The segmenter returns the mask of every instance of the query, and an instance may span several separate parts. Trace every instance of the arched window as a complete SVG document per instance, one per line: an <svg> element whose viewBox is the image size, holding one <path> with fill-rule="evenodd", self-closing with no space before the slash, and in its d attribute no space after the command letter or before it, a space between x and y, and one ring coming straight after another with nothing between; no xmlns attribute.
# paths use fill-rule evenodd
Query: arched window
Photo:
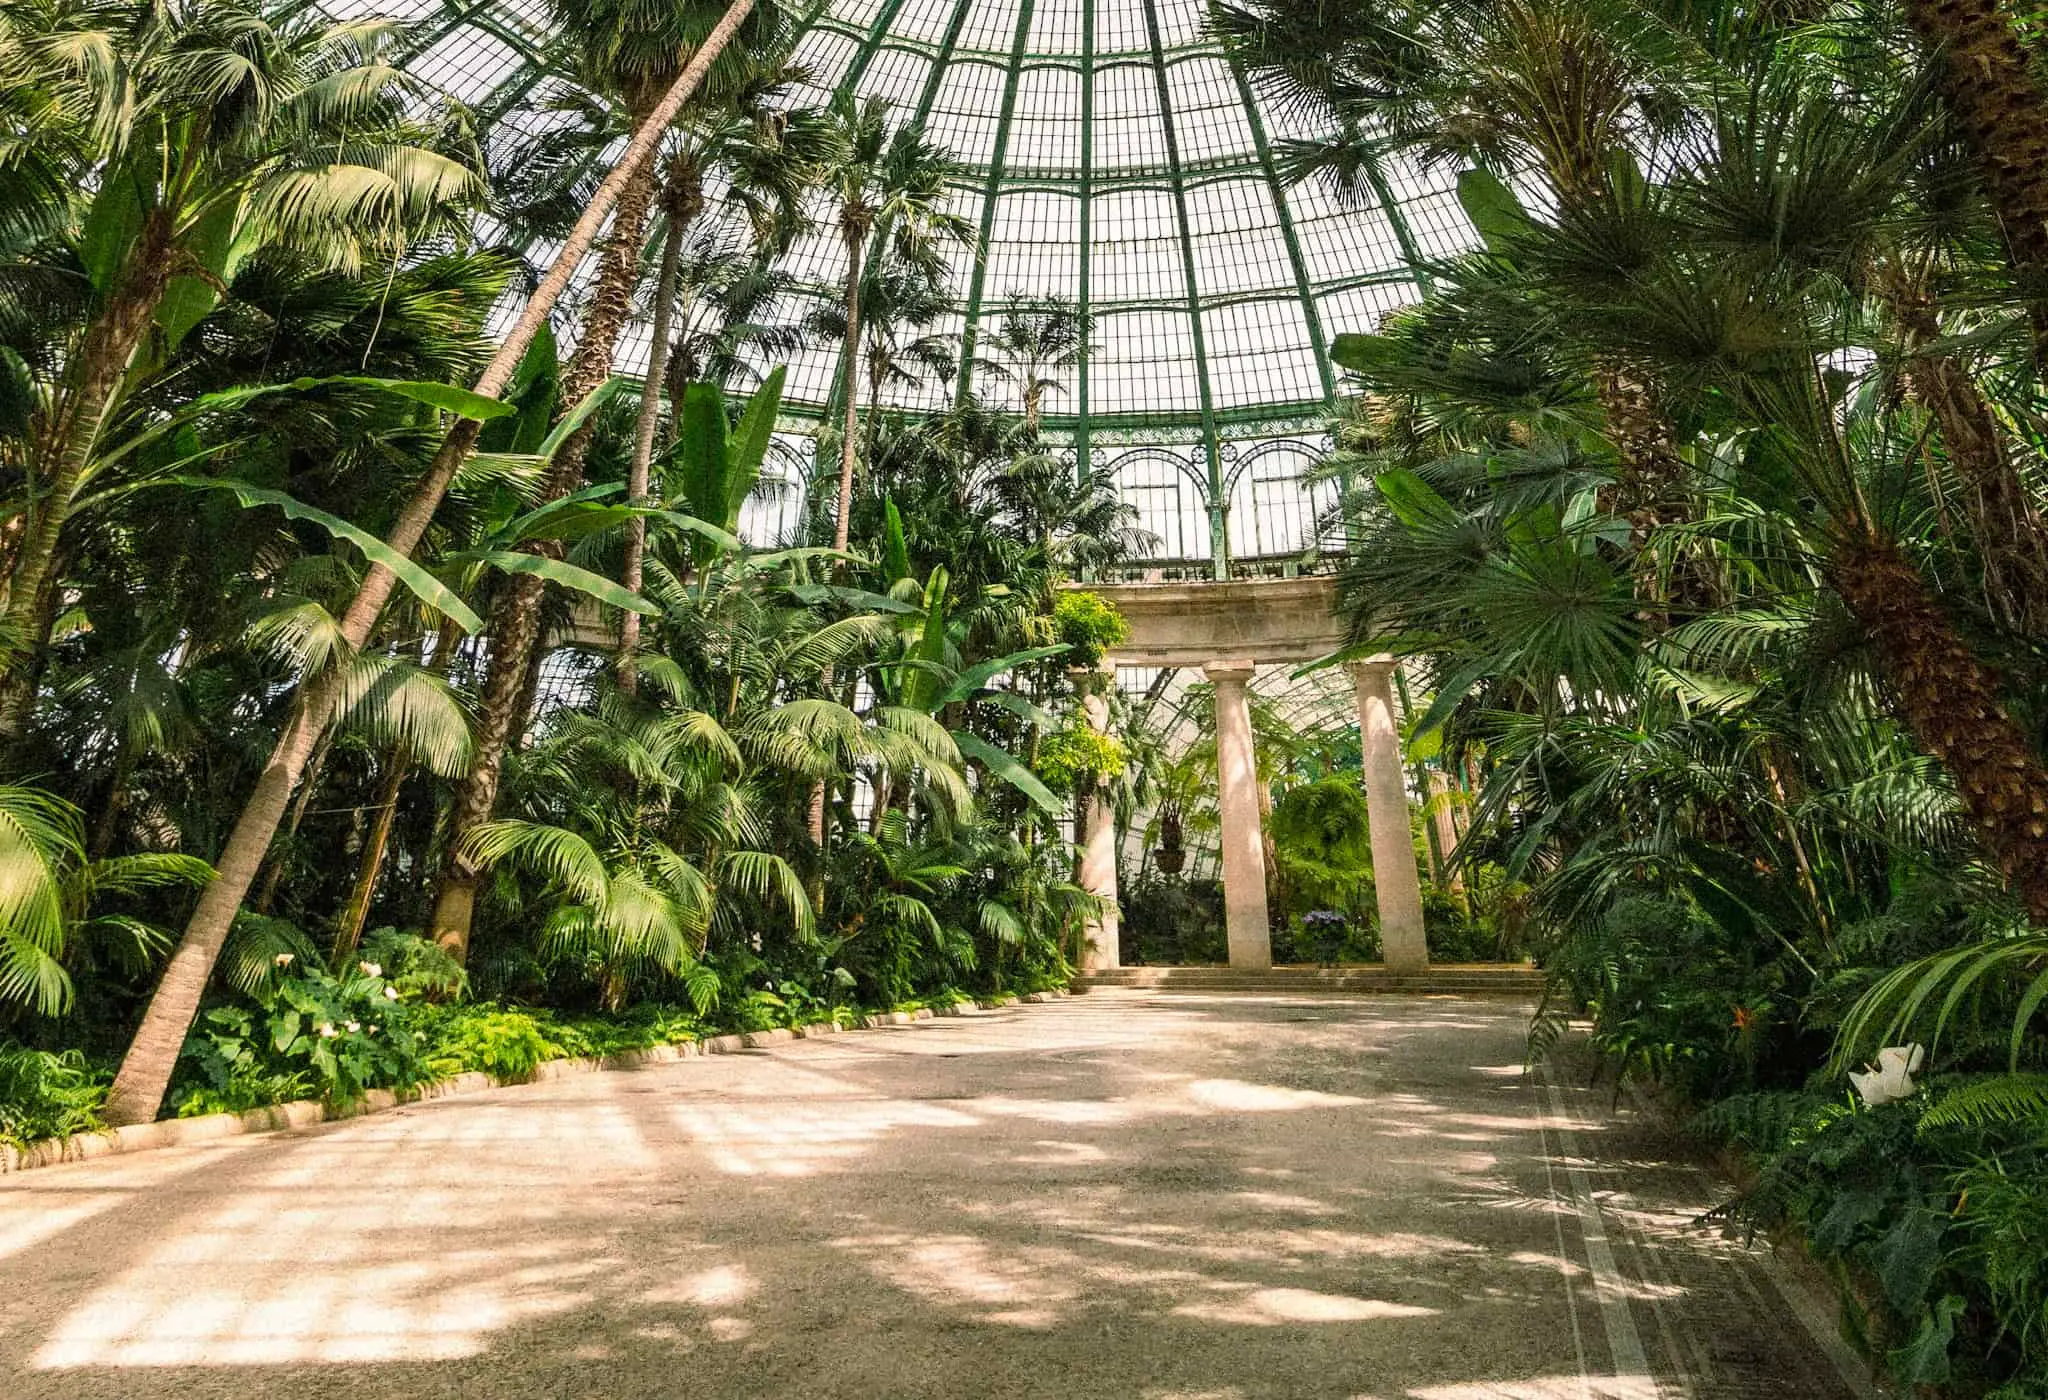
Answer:
<svg viewBox="0 0 2048 1400"><path fill-rule="evenodd" d="M1209 560L1212 552L1204 484L1198 468L1183 456L1166 449L1145 448L1123 454L1114 464L1118 496L1138 511L1138 528L1156 537L1147 562L1184 562Z"/></svg>
<svg viewBox="0 0 2048 1400"><path fill-rule="evenodd" d="M1304 479L1319 458L1312 444L1292 439L1267 442L1241 452L1230 468L1228 537L1233 560L1295 559L1318 544L1327 551L1342 547L1342 534L1332 523L1339 491L1332 482L1306 483Z"/></svg>

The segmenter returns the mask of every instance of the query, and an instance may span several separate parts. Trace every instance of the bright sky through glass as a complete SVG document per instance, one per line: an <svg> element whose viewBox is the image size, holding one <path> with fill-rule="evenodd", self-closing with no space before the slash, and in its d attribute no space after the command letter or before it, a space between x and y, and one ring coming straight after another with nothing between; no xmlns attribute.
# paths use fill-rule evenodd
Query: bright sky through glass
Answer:
<svg viewBox="0 0 2048 1400"><path fill-rule="evenodd" d="M1046 404L1050 432L1068 437L1085 411L1093 437L1127 443L1246 439L1313 422L1331 392L1324 350L1334 334L1373 326L1386 309L1414 296L1407 256L1452 252L1470 239L1443 172L1420 173L1399 156L1385 160L1381 182L1391 203L1346 208L1320 183L1278 187L1273 151L1319 134L1299 116L1262 99L1203 30L1201 0L801 0L793 57L816 78L795 93L797 104L822 103L839 85L888 98L906 118L922 113L932 134L965 164L954 207L987 236L985 262L963 247L954 256L955 313L934 330L956 336L995 319L1008 293L1057 294L1087 306L1097 323L1085 374ZM545 11L535 0L491 0L465 7L448 0L329 0L333 11L397 13L417 36L413 71L489 115L531 109L550 84L537 74L550 40ZM837 297L844 256L829 225L799 242L785 265L805 290L782 315L798 320L818 296ZM827 402L837 363L836 347L820 345L792 357L789 392L792 409L817 413ZM891 391L903 407L939 408L959 389L932 382ZM982 374L972 387L995 403L1016 407L1008 385ZM645 362L645 328L630 337L622 358L628 372Z"/></svg>

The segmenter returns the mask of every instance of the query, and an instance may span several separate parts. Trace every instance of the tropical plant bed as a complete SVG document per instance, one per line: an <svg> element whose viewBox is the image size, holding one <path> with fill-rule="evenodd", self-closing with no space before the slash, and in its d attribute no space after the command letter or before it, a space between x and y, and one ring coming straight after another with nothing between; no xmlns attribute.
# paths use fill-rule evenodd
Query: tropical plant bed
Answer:
<svg viewBox="0 0 2048 1400"><path fill-rule="evenodd" d="M370 1089L358 1098L342 1103L299 1100L233 1113L216 1113L48 1138L18 1147L0 1143L0 1174L258 1133L297 1129L382 1111L399 1105L451 1097L522 1084L541 1083L588 1073L633 1069L708 1055L727 1054L851 1031L913 1025L930 1019L998 1009L1017 1003L1042 1003L1069 995L1062 989L943 1001L867 1013L850 1012L796 1026L726 1034L630 1049L598 1056L566 1056L540 1061L524 1076L504 1078L481 1071L468 1071L405 1089Z"/></svg>

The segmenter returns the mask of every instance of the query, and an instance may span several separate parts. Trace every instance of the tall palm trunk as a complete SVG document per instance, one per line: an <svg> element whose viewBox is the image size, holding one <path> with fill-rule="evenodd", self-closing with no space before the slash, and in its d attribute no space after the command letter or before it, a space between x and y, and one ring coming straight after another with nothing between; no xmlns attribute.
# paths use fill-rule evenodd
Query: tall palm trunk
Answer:
<svg viewBox="0 0 2048 1400"><path fill-rule="evenodd" d="M1892 692L1899 715L1923 748L1944 763L1955 782L1965 811L1981 842L2036 921L2048 921L2048 771L2000 703L1998 679L1962 639L1929 592L1917 568L1894 541L1865 532L1836 547L1827 563L1827 575L1874 646L1880 672Z"/></svg>
<svg viewBox="0 0 2048 1400"><path fill-rule="evenodd" d="M684 236L702 207L702 177L684 156L672 166L665 190L664 210L667 224L658 271L648 360L638 410L634 447L628 475L628 500L633 505L644 504L649 491L652 459L657 432ZM634 666L641 630L641 615L629 610L623 613L615 668L618 686L630 695L637 690L637 673ZM644 579L645 521L637 518L626 521L620 581L627 590L637 593Z"/></svg>
<svg viewBox="0 0 2048 1400"><path fill-rule="evenodd" d="M494 813L505 752L527 717L527 678L540 640L545 583L538 575L511 574L497 591L492 611L490 652L476 714L473 767L456 789L436 900L429 926L430 937L459 962L466 957L481 867L462 849L465 836ZM610 378L617 339L629 322L646 220L658 182L651 163L642 166L621 195L582 336L561 384L563 408L576 405ZM562 498L580 485L593 427L588 421L561 444L540 492L542 502ZM544 540L523 548L560 558L560 542Z"/></svg>
<svg viewBox="0 0 2048 1400"><path fill-rule="evenodd" d="M855 474L859 433L860 303L860 282L868 225L863 217L842 216L842 235L848 258L844 294L845 340L842 358L844 410L841 461L834 535L834 548L843 552L848 548L853 480Z"/></svg>
<svg viewBox="0 0 2048 1400"><path fill-rule="evenodd" d="M188 1029L243 898L252 884L315 741L328 722L338 692L331 671L305 687L215 866L216 878L206 887L158 985L112 1086L103 1117L112 1126L148 1121L156 1116ZM754 0L735 0L619 157L473 390L490 397L503 390L629 183L646 164L667 127L754 6ZM463 419L449 434L385 539L398 554L409 556L423 537L451 480L475 445L480 423ZM373 565L343 617L341 634L349 647L364 645L396 581L388 570Z"/></svg>
<svg viewBox="0 0 2048 1400"><path fill-rule="evenodd" d="M866 218L851 210L842 213L841 230L848 259L844 295L845 339L842 357L842 393L844 400L841 463L835 519L834 548L842 552L848 549L853 482L859 434L860 304L860 282L868 225ZM809 831L813 846L822 860L826 835L826 785L821 779L812 789L809 814ZM821 680L829 693L834 678L828 666Z"/></svg>
<svg viewBox="0 0 2048 1400"><path fill-rule="evenodd" d="M1902 373L1909 391L1934 419L1965 493L1965 509L1983 564L1986 593L1994 613L2006 624L2031 636L2048 637L2048 528L2018 473L2013 447L1975 380L1953 356L1920 352L1941 337L1938 316L1922 285L1894 263L1879 272L1879 293L1904 334L1908 355Z"/></svg>
<svg viewBox="0 0 2048 1400"><path fill-rule="evenodd" d="M2036 80L2013 20L2001 0L1904 0L1905 18L1933 56L1948 107L1979 165L1985 191L1998 218L2011 260L2030 302L2034 357L2041 374L2048 378L2048 97Z"/></svg>
<svg viewBox="0 0 2048 1400"><path fill-rule="evenodd" d="M130 362L144 340L171 278L175 230L171 212L158 208L145 219L105 307L86 330L60 392L35 431L31 447L26 519L4 587L4 607L0 607L0 674L9 673L46 645L49 611L39 606L78 487L90 463ZM13 702L0 715L0 739L10 738L21 728L28 706Z"/></svg>
<svg viewBox="0 0 2048 1400"><path fill-rule="evenodd" d="M395 748L388 756L376 801L376 814L359 859L357 875L335 930L330 966L339 970L357 950L382 869L403 788L411 769L411 761Z"/></svg>

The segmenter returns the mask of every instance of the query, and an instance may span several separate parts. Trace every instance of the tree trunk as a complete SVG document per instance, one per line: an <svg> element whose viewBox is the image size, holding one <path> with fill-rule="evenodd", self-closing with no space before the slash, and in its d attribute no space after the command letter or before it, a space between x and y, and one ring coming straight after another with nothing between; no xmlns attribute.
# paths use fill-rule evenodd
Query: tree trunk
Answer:
<svg viewBox="0 0 2048 1400"><path fill-rule="evenodd" d="M1904 15L1932 56L1949 110L1978 163L1984 186L2030 309L2034 355L2039 372L2048 378L2048 99L2037 82L2011 16L1999 0L1905 0Z"/></svg>
<svg viewBox="0 0 2048 1400"><path fill-rule="evenodd" d="M48 642L58 611L63 577L68 567L68 548L61 541L37 593L31 620L23 635L29 640L20 660L0 674L0 749L13 744L27 730L49 659Z"/></svg>
<svg viewBox="0 0 2048 1400"><path fill-rule="evenodd" d="M690 172L672 168L665 204L667 223L657 278L648 362L640 397L634 447L628 478L628 502L633 505L646 505L666 367L683 239L701 201L701 192L693 203L686 203L687 189L680 189ZM615 668L618 687L630 695L638 689L634 663L641 631L641 615L629 610L623 613ZM626 521L620 583L636 594L642 585L646 529L645 520L637 518ZM672 408L680 412L679 400Z"/></svg>
<svg viewBox="0 0 2048 1400"><path fill-rule="evenodd" d="M298 787L298 795L290 807L284 833L288 840L295 836L323 776L325 764L336 733L334 729L328 728L321 735L310 758ZM254 912L261 914L269 914L286 862L285 850L279 849L273 852L261 887L253 904Z"/></svg>
<svg viewBox="0 0 2048 1400"><path fill-rule="evenodd" d="M2048 637L2048 531L2017 470L2012 445L1976 382L1953 356L1916 353L1940 338L1940 323L1934 307L1921 284L1895 263L1879 272L1880 296L1902 330L1908 354L1901 371L1910 393L1934 419L1963 488L1970 529L1982 559L1985 589L1992 611L2006 626L2031 637Z"/></svg>
<svg viewBox="0 0 2048 1400"><path fill-rule="evenodd" d="M858 379L860 355L860 282L866 235L866 228L856 225L844 229L843 239L847 253L847 268L844 303L846 325L843 358L843 380L844 412L840 476L835 521L834 548L843 551L848 548L853 480L856 467L859 415Z"/></svg>
<svg viewBox="0 0 2048 1400"><path fill-rule="evenodd" d="M9 672L47 643L47 622L39 622L39 603L81 480L90 463L132 357L144 340L170 280L174 230L172 213L160 209L148 215L127 257L114 292L101 314L89 325L54 403L37 425L31 445L24 526L0 607L0 673ZM10 726L0 738L11 738L25 717L25 706L10 705L0 719Z"/></svg>
<svg viewBox="0 0 2048 1400"><path fill-rule="evenodd" d="M331 678L322 677L302 688L300 700L236 824L153 997L109 1094L104 1120L115 1127L155 1118L187 1031L242 899L254 880L315 739L331 715L336 692ZM476 393L494 397L504 388L626 188L649 159L665 130L754 6L754 0L735 0L634 137L593 197L499 349L473 387ZM385 539L401 555L410 556L427 529L452 478L474 446L480 423L464 419L451 431ZM341 621L346 644L359 649L367 639L396 581L388 569L372 566Z"/></svg>
<svg viewBox="0 0 2048 1400"><path fill-rule="evenodd" d="M844 399L841 464L835 519L834 549L844 552L849 546L852 491L860 426L858 389L860 330L860 281L866 236L866 226L851 221L843 224L843 240L848 255L844 296L845 332L842 391ZM826 835L826 787L822 780L812 788L809 815L809 834L820 861L820 890ZM828 693L835 680L828 666L821 679Z"/></svg>
<svg viewBox="0 0 2048 1400"><path fill-rule="evenodd" d="M475 725L473 767L457 786L429 936L459 962L466 958L480 868L461 849L467 833L493 816L505 750L519 739L526 715L527 679L540 638L545 586L539 575L511 574L497 593L490 632L491 647ZM616 342L629 320L646 218L657 186L652 164L643 167L621 195L582 336L561 382L561 408L568 410L602 385L611 375ZM578 488L594 427L589 421L561 444L539 494L542 502L556 500ZM560 542L544 540L520 548L560 558Z"/></svg>
<svg viewBox="0 0 2048 1400"><path fill-rule="evenodd" d="M350 896L337 923L329 966L338 970L352 957L358 947L387 851L403 786L411 768L410 761L395 748L388 758L384 779L378 794L377 814L359 860L358 871Z"/></svg>
<svg viewBox="0 0 2048 1400"><path fill-rule="evenodd" d="M1943 762L1953 777L1965 811L1983 845L2037 923L2048 921L2048 771L2000 703L1998 679L1963 641L1930 594L1918 570L1893 541L1863 535L1841 545L1828 560L1827 575L1872 643L1881 675L1890 688L1898 714L1924 750Z"/></svg>

